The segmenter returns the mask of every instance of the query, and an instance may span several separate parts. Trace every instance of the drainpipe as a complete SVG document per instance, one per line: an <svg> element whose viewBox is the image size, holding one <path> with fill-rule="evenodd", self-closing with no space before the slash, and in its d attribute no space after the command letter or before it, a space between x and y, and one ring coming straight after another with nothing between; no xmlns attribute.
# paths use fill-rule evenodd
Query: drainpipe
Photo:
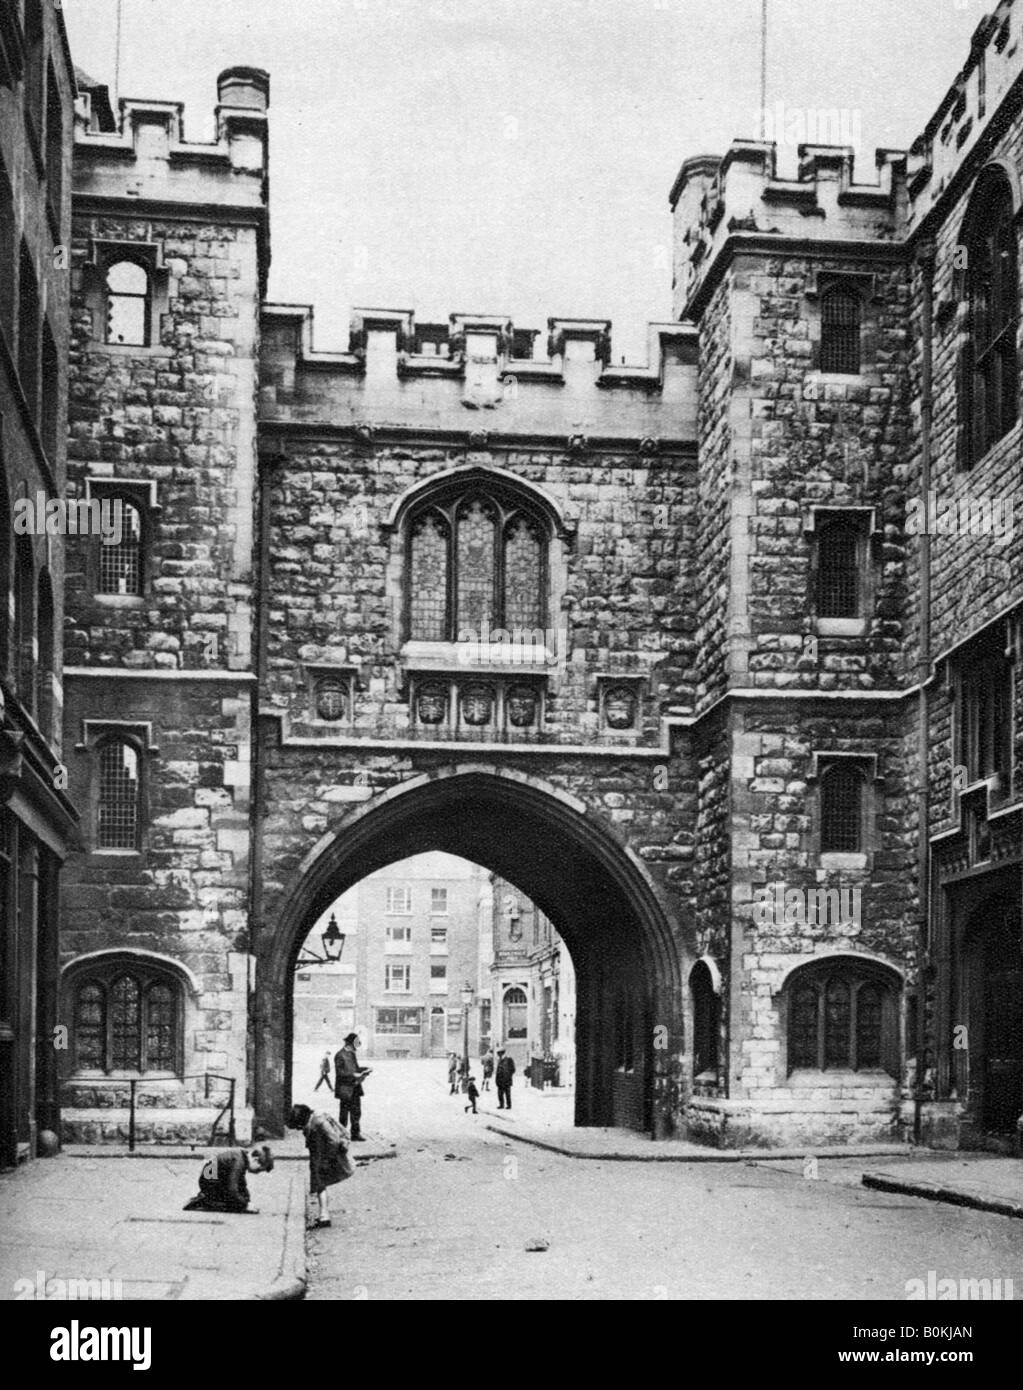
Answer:
<svg viewBox="0 0 1023 1390"><path fill-rule="evenodd" d="M914 1106L914 1144L921 1143L926 1033L925 982L929 958L930 880L929 834L929 701L931 666L931 538L925 524L919 534L919 626L917 675L918 703L917 755L919 775L918 802L918 889L919 913L916 1026L916 1064ZM925 518L929 515L928 509L931 480L931 431L933 411L933 306L935 255L935 243L928 241L917 246L916 259L922 278L920 447L920 482Z"/></svg>

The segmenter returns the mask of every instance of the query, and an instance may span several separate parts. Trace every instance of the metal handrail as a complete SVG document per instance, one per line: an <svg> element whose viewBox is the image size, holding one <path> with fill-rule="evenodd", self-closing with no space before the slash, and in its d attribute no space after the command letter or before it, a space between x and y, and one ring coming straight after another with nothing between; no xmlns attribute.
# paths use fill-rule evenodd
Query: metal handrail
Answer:
<svg viewBox="0 0 1023 1390"><path fill-rule="evenodd" d="M227 1141L233 1145L236 1141L235 1110L236 1078L215 1073L204 1072L184 1075L172 1079L176 1081L204 1080L204 1099L210 1099L210 1081L222 1081L228 1083L229 1090L227 1100L218 1113L211 1127L209 1145L214 1144L218 1128L225 1114L229 1114ZM136 1096L140 1086L164 1084L169 1078L150 1081L137 1078L111 1078L116 1083L126 1081L129 1087L129 1152L134 1152L136 1145Z"/></svg>

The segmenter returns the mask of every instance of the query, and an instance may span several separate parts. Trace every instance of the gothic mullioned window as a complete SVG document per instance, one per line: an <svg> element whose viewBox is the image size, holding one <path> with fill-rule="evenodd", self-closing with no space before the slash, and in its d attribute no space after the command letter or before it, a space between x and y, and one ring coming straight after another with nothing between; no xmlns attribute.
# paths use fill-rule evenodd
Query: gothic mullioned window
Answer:
<svg viewBox="0 0 1023 1390"><path fill-rule="evenodd" d="M116 1071L173 1073L180 1070L182 993L177 979L158 965L115 958L76 972L71 989L74 1070L79 1073Z"/></svg>
<svg viewBox="0 0 1023 1390"><path fill-rule="evenodd" d="M788 1010L788 1070L884 1070L896 1075L898 1060L898 996L894 977L884 968L846 956L807 965L796 972L787 984Z"/></svg>
<svg viewBox="0 0 1023 1390"><path fill-rule="evenodd" d="M484 485L464 486L444 489L417 507L407 522L407 581L406 614L408 638L419 641L485 640L484 630L531 631L542 627L546 619L547 555L551 528L527 502L505 487Z"/></svg>
<svg viewBox="0 0 1023 1390"><path fill-rule="evenodd" d="M1019 374L1016 344L1019 315L1018 254L1012 193L1007 176L1000 168L992 168L981 175L964 222L961 245L966 254L966 289L968 320L960 373L959 463L968 468L1010 429L1018 417Z"/></svg>

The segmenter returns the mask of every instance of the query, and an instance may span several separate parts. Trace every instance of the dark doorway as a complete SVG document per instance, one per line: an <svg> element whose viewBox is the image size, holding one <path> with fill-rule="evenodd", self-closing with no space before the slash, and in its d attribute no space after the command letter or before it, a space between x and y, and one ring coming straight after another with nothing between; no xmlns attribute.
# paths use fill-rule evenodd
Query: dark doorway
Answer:
<svg viewBox="0 0 1023 1390"><path fill-rule="evenodd" d="M972 1129L993 1136L1013 1135L1023 1109L1023 948L1020 909L1015 897L1000 894L989 899L973 915L965 939L964 962L968 1028L968 1110Z"/></svg>
<svg viewBox="0 0 1023 1390"><path fill-rule="evenodd" d="M1018 922L1008 913L1002 913L996 922L984 935L983 958L984 1055L983 1062L983 1125L991 1133L1014 1133L1023 1107L1023 953Z"/></svg>

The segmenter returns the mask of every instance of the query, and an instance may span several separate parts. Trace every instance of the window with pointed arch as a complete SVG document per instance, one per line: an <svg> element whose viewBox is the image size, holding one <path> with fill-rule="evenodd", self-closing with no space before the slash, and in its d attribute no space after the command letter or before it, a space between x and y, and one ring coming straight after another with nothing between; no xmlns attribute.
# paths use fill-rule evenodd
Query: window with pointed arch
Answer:
<svg viewBox="0 0 1023 1390"><path fill-rule="evenodd" d="M1012 191L1007 174L994 166L981 174L963 224L961 243L965 256L967 323L960 366L959 466L970 468L1015 424L1019 413L1019 378L1017 344L1019 313L1018 252Z"/></svg>
<svg viewBox="0 0 1023 1390"><path fill-rule="evenodd" d="M183 990L177 975L155 963L115 957L75 971L67 987L69 1012L72 1023L71 1047L74 1073L81 1075L120 1072L172 1075L181 1073Z"/></svg>
<svg viewBox="0 0 1023 1390"><path fill-rule="evenodd" d="M693 1077L717 1080L720 1018L720 996L716 990L711 971L706 962L701 960L694 965L689 977L693 1023Z"/></svg>
<svg viewBox="0 0 1023 1390"><path fill-rule="evenodd" d="M409 640L431 642L482 640L484 631L531 632L544 627L547 619L548 554L551 536L548 520L522 495L504 486L463 486L434 493L411 512L406 523L406 633Z"/></svg>
<svg viewBox="0 0 1023 1390"><path fill-rule="evenodd" d="M150 342L151 296L150 276L145 267L135 260L119 259L108 266L105 278L105 341L110 344L145 346Z"/></svg>
<svg viewBox="0 0 1023 1390"><path fill-rule="evenodd" d="M824 373L857 375L861 369L861 338L862 302L860 294L853 288L840 282L828 286L821 294L821 319L820 370Z"/></svg>
<svg viewBox="0 0 1023 1390"><path fill-rule="evenodd" d="M127 739L112 737L103 741L97 751L96 832L96 848L134 851L138 849L141 815L141 769L139 753L135 744Z"/></svg>
<svg viewBox="0 0 1023 1390"><path fill-rule="evenodd" d="M786 983L787 1015L787 1071L883 1071L898 1076L898 1011L899 989L897 977L882 966L848 957L836 957L806 965L795 971Z"/></svg>

